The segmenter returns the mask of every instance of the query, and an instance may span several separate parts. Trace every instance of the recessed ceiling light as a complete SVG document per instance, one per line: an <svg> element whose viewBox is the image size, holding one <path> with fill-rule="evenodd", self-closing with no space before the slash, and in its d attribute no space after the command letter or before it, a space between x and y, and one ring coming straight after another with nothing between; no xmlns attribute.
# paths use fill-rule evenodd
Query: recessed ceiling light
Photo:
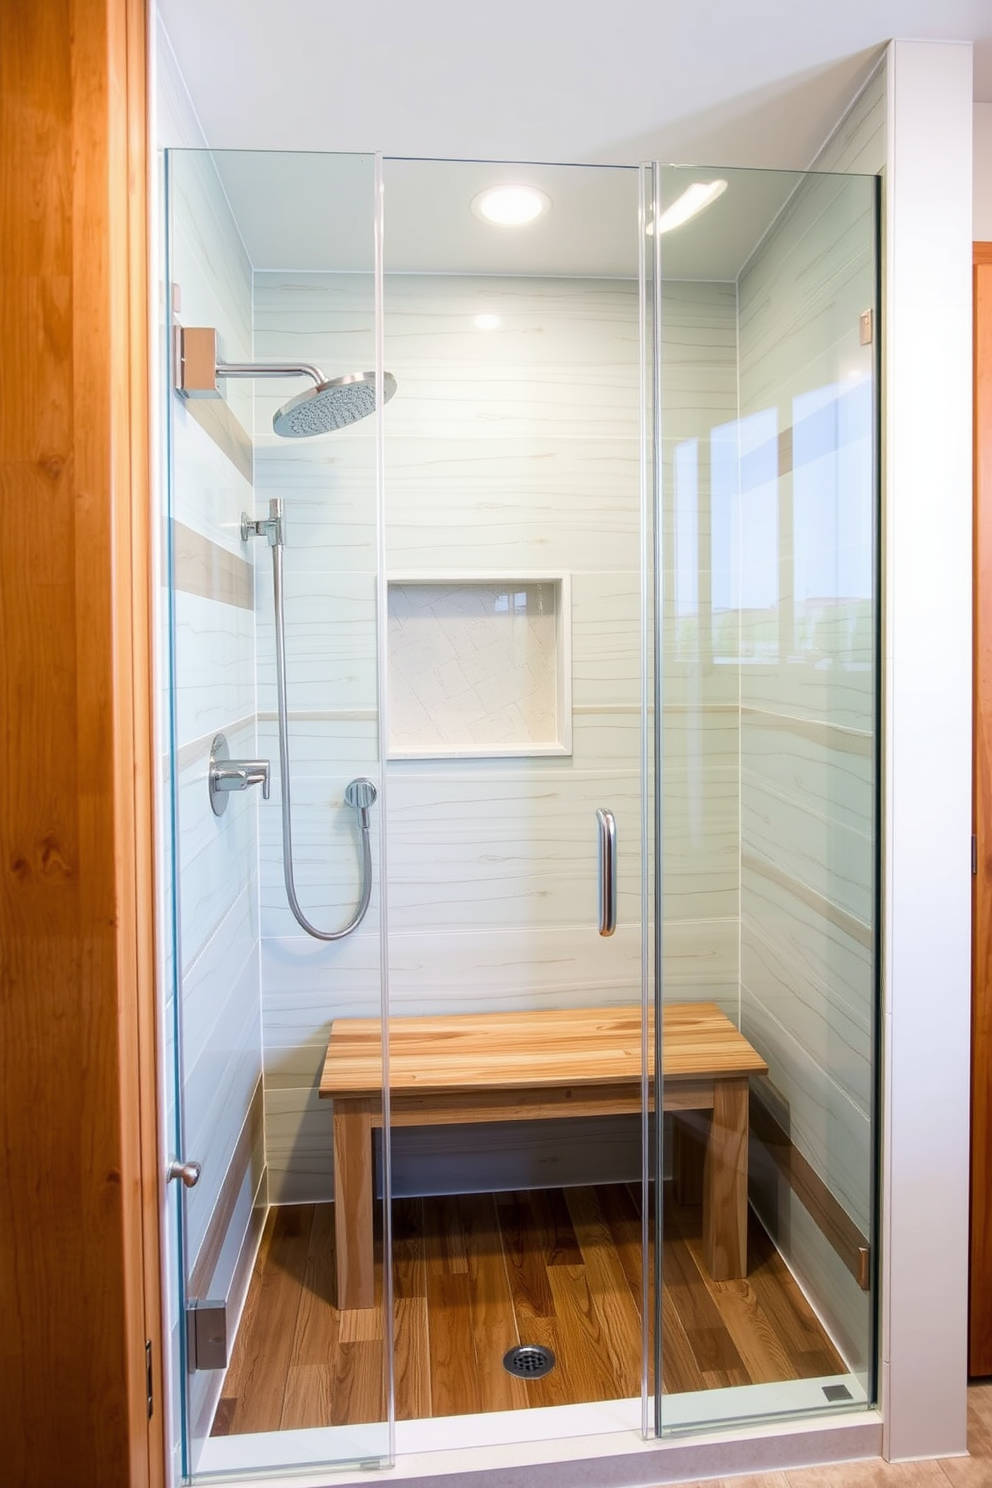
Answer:
<svg viewBox="0 0 992 1488"><path fill-rule="evenodd" d="M710 205L726 191L728 184L726 180L717 179L706 183L698 182L693 183L663 212L658 220L658 234L663 234L683 225ZM647 225L647 234L653 235L655 228L653 221Z"/></svg>
<svg viewBox="0 0 992 1488"><path fill-rule="evenodd" d="M520 185L499 185L487 189L477 195L471 203L473 213L489 223L504 226L518 226L527 225L546 213L551 207L550 198L542 191L530 186Z"/></svg>
<svg viewBox="0 0 992 1488"><path fill-rule="evenodd" d="M498 328L500 324L500 318L494 314L488 314L484 313L475 316L473 322L476 327L482 330L493 330Z"/></svg>

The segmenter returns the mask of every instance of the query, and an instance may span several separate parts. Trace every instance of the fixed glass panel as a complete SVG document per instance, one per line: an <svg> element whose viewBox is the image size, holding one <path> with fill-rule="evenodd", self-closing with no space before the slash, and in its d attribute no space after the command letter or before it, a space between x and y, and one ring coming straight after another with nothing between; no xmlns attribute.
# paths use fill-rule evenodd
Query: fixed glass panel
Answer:
<svg viewBox="0 0 992 1488"><path fill-rule="evenodd" d="M754 1418L863 1408L874 1399L874 1324L878 677L876 365L876 181L869 177L663 168L661 174L662 677L662 996L666 1118L659 1177L664 1193L660 1279L665 1298L659 1422L671 1432ZM692 1318L679 1301L696 1296Z"/></svg>
<svg viewBox="0 0 992 1488"><path fill-rule="evenodd" d="M371 1128L381 1116L381 1063L364 1090L357 1117L365 1142L319 1087L333 1021L350 1015L381 1027L382 993L378 712L375 163L372 157L174 150L167 162L167 301L173 312L167 419L170 472L167 546L172 662L177 1156L201 1169L193 1187L181 1186L176 1263L180 1294L174 1321L184 1363L184 1471L194 1476L338 1462L379 1463L389 1458L390 1329L381 1280L382 1181L372 1168ZM357 1249L335 1195L335 1148L339 1167L361 1151L367 1224ZM370 1292L360 1313L342 1294L334 1257L347 1230L352 1271Z"/></svg>
<svg viewBox="0 0 992 1488"><path fill-rule="evenodd" d="M391 1084L397 1443L488 1447L535 1438L640 1431L645 1378L643 1187L646 951L646 677L650 662L650 526L644 469L646 356L639 251L639 175L637 170L385 160L385 364L398 382L386 415L386 561L391 623L388 665Z"/></svg>

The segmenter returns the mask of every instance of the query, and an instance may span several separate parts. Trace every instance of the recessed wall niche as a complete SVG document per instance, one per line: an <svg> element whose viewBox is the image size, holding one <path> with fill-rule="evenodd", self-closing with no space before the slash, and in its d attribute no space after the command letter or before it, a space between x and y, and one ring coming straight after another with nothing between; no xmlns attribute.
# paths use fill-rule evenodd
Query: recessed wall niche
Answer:
<svg viewBox="0 0 992 1488"><path fill-rule="evenodd" d="M395 574L388 579L388 620L389 755L390 759L564 755L571 754L570 585L566 573L516 576L485 574L417 574Z"/></svg>

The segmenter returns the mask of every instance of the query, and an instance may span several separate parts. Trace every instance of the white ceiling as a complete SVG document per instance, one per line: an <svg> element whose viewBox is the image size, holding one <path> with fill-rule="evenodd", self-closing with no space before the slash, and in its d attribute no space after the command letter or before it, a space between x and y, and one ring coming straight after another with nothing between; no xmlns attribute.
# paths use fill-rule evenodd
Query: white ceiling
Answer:
<svg viewBox="0 0 992 1488"><path fill-rule="evenodd" d="M490 163L386 160L384 167L385 266L388 272L619 277L636 277L638 270L638 172L631 167L541 166L507 167ZM370 271L373 264L373 157L310 153L219 151L213 155L252 264L259 270L306 271ZM700 216L664 238L663 263L667 278L734 280L800 177L789 172L727 171L728 191ZM545 191L552 203L547 216L522 229L506 229L483 222L470 211L472 199L489 184L524 181ZM665 168L662 174L662 206L670 204L693 179L712 180L715 171Z"/></svg>
<svg viewBox="0 0 992 1488"><path fill-rule="evenodd" d="M975 41L975 99L992 101L992 0L696 0L499 0L381 0L356 6L331 0L161 0L159 6L208 140L213 146L355 152L381 150L388 155L630 164L644 158L797 169L807 165L889 37Z"/></svg>

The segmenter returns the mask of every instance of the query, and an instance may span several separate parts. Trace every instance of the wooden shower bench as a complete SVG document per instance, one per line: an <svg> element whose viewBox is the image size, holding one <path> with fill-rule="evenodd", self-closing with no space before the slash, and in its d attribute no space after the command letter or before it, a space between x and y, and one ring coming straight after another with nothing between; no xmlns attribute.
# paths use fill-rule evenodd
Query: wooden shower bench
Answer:
<svg viewBox="0 0 992 1488"><path fill-rule="evenodd" d="M390 1125L399 1127L633 1113L642 1109L641 1009L637 1006L389 1019ZM706 1138L702 1195L705 1262L714 1280L738 1279L746 1274L748 1111L748 1076L767 1073L767 1065L714 1003L666 1004L663 1015L663 1110L674 1112L711 1111ZM333 1101L334 1183L338 1308L357 1309L373 1306L373 1128L382 1126L381 1025L379 1019L336 1019L332 1026L318 1094Z"/></svg>

